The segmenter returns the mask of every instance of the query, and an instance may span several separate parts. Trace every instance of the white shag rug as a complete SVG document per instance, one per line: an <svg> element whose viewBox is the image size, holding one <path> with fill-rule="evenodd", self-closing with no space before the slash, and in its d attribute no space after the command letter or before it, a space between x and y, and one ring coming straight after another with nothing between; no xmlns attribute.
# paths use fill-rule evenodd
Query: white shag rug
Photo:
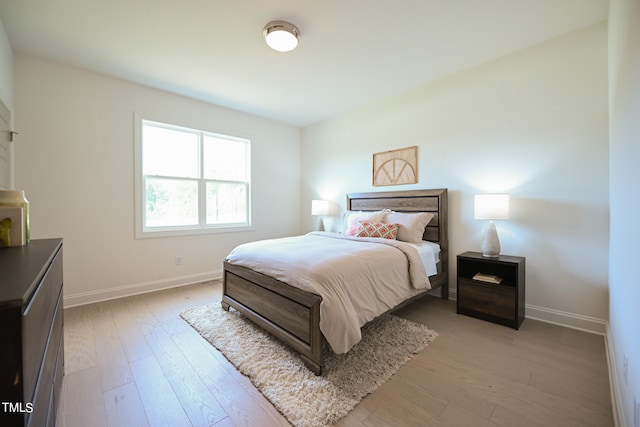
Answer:
<svg viewBox="0 0 640 427"><path fill-rule="evenodd" d="M266 398L295 426L307 427L332 425L354 408L360 400L386 381L414 355L423 350L438 334L424 326L393 315L387 315L363 327L363 339L346 354L336 355L325 344L323 375L318 377L310 371L295 352L234 310L226 311L218 303L187 310L179 315L220 351L243 374L248 377Z"/></svg>

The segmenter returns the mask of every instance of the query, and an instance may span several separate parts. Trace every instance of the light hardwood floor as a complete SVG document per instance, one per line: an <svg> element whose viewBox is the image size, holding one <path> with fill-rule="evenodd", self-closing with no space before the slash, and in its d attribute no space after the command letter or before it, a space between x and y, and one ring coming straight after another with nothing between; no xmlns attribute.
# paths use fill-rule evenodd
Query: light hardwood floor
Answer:
<svg viewBox="0 0 640 427"><path fill-rule="evenodd" d="M519 331L468 317L455 314L455 302L427 297L397 312L400 316L425 324L438 332L439 337L398 371L394 377L366 398L346 417L339 422L338 426L545 426L613 426L613 421L604 341L603 337L526 319ZM58 425L76 427L93 426L176 426L286 426L290 425L266 399L215 350L177 315L183 310L220 300L221 286L218 281L99 303L65 310L65 373Z"/></svg>

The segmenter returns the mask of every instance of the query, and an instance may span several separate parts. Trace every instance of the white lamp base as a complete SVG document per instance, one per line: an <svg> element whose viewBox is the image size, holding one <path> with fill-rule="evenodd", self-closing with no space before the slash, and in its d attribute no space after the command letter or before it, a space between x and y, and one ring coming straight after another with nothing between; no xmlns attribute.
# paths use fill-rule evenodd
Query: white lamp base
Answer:
<svg viewBox="0 0 640 427"><path fill-rule="evenodd" d="M484 257L497 257L500 253L501 248L497 232L495 225L493 221L489 221L485 230L481 244L481 252Z"/></svg>

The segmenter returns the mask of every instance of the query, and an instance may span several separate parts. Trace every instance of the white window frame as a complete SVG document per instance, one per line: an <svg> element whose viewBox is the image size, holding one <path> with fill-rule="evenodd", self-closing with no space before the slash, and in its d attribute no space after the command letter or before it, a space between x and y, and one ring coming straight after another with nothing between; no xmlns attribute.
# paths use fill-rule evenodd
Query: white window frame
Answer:
<svg viewBox="0 0 640 427"><path fill-rule="evenodd" d="M143 117L136 113L135 118L135 229L136 239L179 236L232 232L253 231L252 223L251 184L251 140L248 136L233 135L174 124L150 118ZM206 224L206 216L205 195L206 182L212 182L217 180L205 179L201 175L197 178L198 184L199 225L152 227L146 227L145 222L146 211L145 206L145 177L143 173L142 129L145 122L173 129L199 133L199 148L202 155L202 136L207 135L232 140L247 142L247 195L247 221L242 223ZM202 158L200 167L202 171Z"/></svg>

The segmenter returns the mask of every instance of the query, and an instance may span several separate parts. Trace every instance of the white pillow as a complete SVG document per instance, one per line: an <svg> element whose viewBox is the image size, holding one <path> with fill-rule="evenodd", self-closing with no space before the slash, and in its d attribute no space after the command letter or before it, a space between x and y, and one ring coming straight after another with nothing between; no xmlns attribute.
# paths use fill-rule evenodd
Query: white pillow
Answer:
<svg viewBox="0 0 640 427"><path fill-rule="evenodd" d="M398 224L399 226L397 236L397 240L413 243L419 243L422 239L425 229L427 225L435 215L432 213L425 212L417 213L403 213L391 211L385 215L384 222Z"/></svg>
<svg viewBox="0 0 640 427"><path fill-rule="evenodd" d="M385 216L386 211L376 211L372 212L364 211L345 211L343 214L342 230L342 234L354 236L357 234L358 228L358 221L363 220L368 220L372 222L378 223L382 223Z"/></svg>

